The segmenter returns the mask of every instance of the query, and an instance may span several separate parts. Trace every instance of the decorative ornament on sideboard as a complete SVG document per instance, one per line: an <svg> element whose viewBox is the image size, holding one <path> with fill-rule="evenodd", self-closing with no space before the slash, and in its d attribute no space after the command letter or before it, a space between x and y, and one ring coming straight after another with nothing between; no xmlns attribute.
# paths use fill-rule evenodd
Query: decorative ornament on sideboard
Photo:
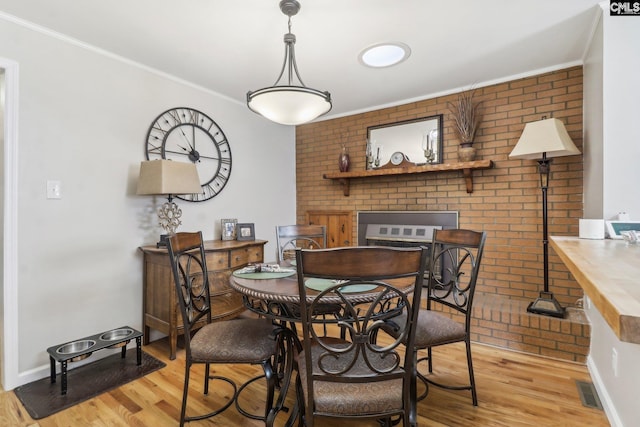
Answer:
<svg viewBox="0 0 640 427"><path fill-rule="evenodd" d="M447 103L448 108L453 116L454 122L454 130L460 141L458 152L460 162L469 162L475 160L476 154L476 149L473 145L475 136L482 118L481 106L482 101L475 101L475 89L459 93L455 101Z"/></svg>

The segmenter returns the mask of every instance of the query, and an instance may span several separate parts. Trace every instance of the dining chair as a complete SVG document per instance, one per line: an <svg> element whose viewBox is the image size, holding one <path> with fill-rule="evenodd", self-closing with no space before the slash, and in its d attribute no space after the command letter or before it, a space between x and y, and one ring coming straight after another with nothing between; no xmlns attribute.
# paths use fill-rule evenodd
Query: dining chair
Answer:
<svg viewBox="0 0 640 427"><path fill-rule="evenodd" d="M302 349L297 358L298 368L297 393L301 414L301 424L312 427L317 417L376 419L389 426L398 415L405 426L417 426L415 379L412 379L414 358L410 352L401 351L403 341L413 346L415 331L413 327L416 320L427 261L427 250L423 248L374 247L370 246L314 250L296 249L296 258L302 329L301 339ZM375 344L373 338L384 319L405 312L405 322L403 330L394 341L383 346ZM325 318L317 314L316 307L328 302L341 304L342 312L338 318ZM320 329L327 321L339 327L329 328L329 335L321 334ZM342 335L338 329L347 329L346 335Z"/></svg>
<svg viewBox="0 0 640 427"><path fill-rule="evenodd" d="M413 345L406 341L408 353L413 353L416 360L416 377L425 383L427 389L418 399L425 398L428 391L428 384L451 390L470 390L474 407L478 404L470 341L470 335L473 301L487 233L461 229L448 229L446 230L434 230L432 241L428 276L426 309L420 309L417 319L415 341ZM458 342L465 342L468 374L468 384L462 385L444 384L429 378L417 371L418 363L428 361L428 374L433 373L433 359L432 348ZM393 337L400 337L405 321L402 315L388 321L382 329ZM418 351L427 350L427 356L418 359ZM432 266L445 265L444 273ZM438 305L445 310L438 310Z"/></svg>
<svg viewBox="0 0 640 427"><path fill-rule="evenodd" d="M170 236L168 243L168 250L183 323L185 354L185 376L180 421L180 427L187 421L200 420L214 416L224 411L234 402L239 412L248 417L266 421L272 409L277 379L273 367L278 347L276 327L267 319L235 319L212 322L212 313L209 283L204 246L201 232L181 232ZM261 364L267 382L264 415L249 414L238 405L237 397L246 385L263 376L256 377L246 382L239 388L232 379L216 375L210 375L210 364ZM204 395L208 394L210 380L225 381L233 390L228 400L214 410L206 414L186 417L186 413L191 366L195 364L204 364Z"/></svg>
<svg viewBox="0 0 640 427"><path fill-rule="evenodd" d="M316 249L325 248L327 243L326 226L322 225L286 225L282 226L276 226L276 241L278 253L278 263L282 262L286 260L295 260L295 248Z"/></svg>
<svg viewBox="0 0 640 427"><path fill-rule="evenodd" d="M326 226L322 225L292 225L276 226L276 241L278 252L278 262L291 261L295 261L295 248L314 249L319 249L326 248L327 239L326 232ZM321 313L325 316L338 316L340 311L340 306L329 304L323 304L316 307L317 312ZM295 318L299 312L297 305L288 305ZM295 323L290 326L295 330Z"/></svg>

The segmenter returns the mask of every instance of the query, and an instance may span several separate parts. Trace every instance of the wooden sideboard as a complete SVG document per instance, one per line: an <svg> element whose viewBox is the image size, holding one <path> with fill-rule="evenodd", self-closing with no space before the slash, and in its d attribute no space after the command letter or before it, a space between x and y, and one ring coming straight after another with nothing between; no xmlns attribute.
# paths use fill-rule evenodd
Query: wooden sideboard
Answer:
<svg viewBox="0 0 640 427"><path fill-rule="evenodd" d="M150 329L154 329L168 335L170 340L170 360L176 359L177 336L183 333L183 327L167 249L154 246L145 246L138 248L144 253L143 268L143 323L144 331L143 345L149 344ZM211 292L212 314L215 321L234 317L244 310L242 296L229 287L229 277L233 271L250 263L263 262L264 254L264 245L268 242L263 240L245 241L230 241L214 240L205 242L205 252Z"/></svg>

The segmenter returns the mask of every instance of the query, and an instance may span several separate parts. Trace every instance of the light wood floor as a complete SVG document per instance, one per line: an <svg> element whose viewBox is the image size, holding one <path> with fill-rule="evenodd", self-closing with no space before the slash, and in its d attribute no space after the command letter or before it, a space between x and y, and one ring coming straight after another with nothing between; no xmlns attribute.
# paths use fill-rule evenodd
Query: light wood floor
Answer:
<svg viewBox="0 0 640 427"><path fill-rule="evenodd" d="M575 381L590 381L586 366L512 352L478 344L473 347L479 405L473 408L469 392L443 391L432 386L428 397L419 404L419 426L573 426L577 425L610 426L603 411L582 406ZM31 419L13 392L0 391L0 426L39 426L44 427L95 426L139 426L160 427L177 425L180 410L184 372L184 351L179 351L177 360L168 361L168 344L166 340L158 340L143 349L167 363L166 367L147 376L49 417L36 421ZM448 346L434 350L435 369L439 369L448 377L466 369L464 347ZM228 393L222 387L213 387L208 398L200 398L202 387L202 372L198 366L192 378L193 391L189 410L205 412L207 405ZM262 426L261 422L244 418L232 407L219 416L209 420L189 423L190 426ZM218 367L220 374L227 374L241 382L260 372L260 367ZM248 389L244 406L252 411L259 412L263 386L257 382L254 387ZM352 422L324 420L317 427L342 426L377 426L377 422L367 421ZM279 417L277 425L283 425L284 417Z"/></svg>

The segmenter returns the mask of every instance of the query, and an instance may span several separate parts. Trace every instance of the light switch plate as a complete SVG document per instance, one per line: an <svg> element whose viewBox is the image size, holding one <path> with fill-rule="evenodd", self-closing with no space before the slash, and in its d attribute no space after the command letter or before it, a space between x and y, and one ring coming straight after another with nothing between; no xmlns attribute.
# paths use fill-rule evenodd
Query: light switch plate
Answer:
<svg viewBox="0 0 640 427"><path fill-rule="evenodd" d="M47 183L47 199L61 199L62 197L61 181L48 180Z"/></svg>

